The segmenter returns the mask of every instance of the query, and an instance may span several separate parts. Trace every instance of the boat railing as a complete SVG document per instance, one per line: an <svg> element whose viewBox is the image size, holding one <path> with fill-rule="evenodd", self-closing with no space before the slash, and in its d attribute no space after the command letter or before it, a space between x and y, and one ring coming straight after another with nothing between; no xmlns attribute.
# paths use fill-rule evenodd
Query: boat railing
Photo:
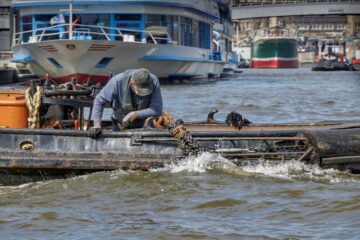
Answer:
<svg viewBox="0 0 360 240"><path fill-rule="evenodd" d="M25 31L15 33L13 45L17 45L27 43L42 42L52 40L105 40L112 41L135 42L145 43L164 44L174 44L167 32L140 30L122 28L118 28L92 25L77 24L73 24L72 31L69 31L69 24L61 24L52 26Z"/></svg>

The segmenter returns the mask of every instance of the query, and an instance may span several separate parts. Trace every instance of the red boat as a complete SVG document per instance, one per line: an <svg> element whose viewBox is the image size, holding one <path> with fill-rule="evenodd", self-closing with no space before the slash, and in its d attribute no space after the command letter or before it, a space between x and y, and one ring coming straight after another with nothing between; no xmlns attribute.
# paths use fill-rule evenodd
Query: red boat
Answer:
<svg viewBox="0 0 360 240"><path fill-rule="evenodd" d="M356 71L360 71L360 59L353 59L351 63L353 67Z"/></svg>

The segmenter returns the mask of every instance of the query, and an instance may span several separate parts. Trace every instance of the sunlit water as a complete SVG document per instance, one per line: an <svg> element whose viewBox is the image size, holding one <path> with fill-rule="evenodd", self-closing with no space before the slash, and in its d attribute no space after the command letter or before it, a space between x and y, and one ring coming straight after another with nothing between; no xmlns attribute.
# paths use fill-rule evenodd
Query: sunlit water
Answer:
<svg viewBox="0 0 360 240"><path fill-rule="evenodd" d="M140 171L130 172L120 171L104 172L63 180L54 180L9 187L0 187L0 239L205 239L358 239L360 232L360 176L329 169L325 170L315 166L308 166L293 160L276 166L263 162L255 166L238 167L218 156L203 152L199 157L186 159L182 162L147 172ZM308 69L286 70L258 70L246 69L238 78L209 84L162 86L165 110L186 121L205 120L209 110L215 108L220 109L216 119L222 122L230 111L237 111L255 123L308 122L337 120L360 121L360 74L353 72L332 72L326 73L312 72Z"/></svg>

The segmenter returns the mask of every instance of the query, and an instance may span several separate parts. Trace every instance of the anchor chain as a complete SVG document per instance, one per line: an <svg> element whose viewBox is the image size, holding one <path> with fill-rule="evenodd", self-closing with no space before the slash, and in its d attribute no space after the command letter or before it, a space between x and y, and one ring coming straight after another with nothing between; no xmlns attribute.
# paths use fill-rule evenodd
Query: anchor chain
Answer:
<svg viewBox="0 0 360 240"><path fill-rule="evenodd" d="M167 128L172 135L176 138L177 142L179 148L181 148L183 155L196 155L203 150L199 145L197 141L193 138L192 134L185 128L184 123L182 120L177 120L175 123L173 118L168 112L164 112L160 117L156 118L153 120L153 124L155 128Z"/></svg>
<svg viewBox="0 0 360 240"><path fill-rule="evenodd" d="M242 115L234 111L228 114L225 121L228 126L232 126L239 130L245 125L249 124L252 122L247 119L242 117Z"/></svg>
<svg viewBox="0 0 360 240"><path fill-rule="evenodd" d="M41 98L42 88L39 86L37 86L36 89L34 96L31 95L31 88L28 88L25 93L26 101L26 105L29 111L29 127L32 128L40 128L40 114L41 102Z"/></svg>

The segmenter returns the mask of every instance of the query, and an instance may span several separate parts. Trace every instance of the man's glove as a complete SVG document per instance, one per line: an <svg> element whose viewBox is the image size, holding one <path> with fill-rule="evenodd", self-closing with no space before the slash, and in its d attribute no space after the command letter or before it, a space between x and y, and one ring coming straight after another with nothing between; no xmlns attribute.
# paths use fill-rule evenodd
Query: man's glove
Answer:
<svg viewBox="0 0 360 240"><path fill-rule="evenodd" d="M134 121L136 121L134 120L138 117L137 116L135 111L131 112L130 112L127 114L126 115L123 119L123 124L128 125Z"/></svg>
<svg viewBox="0 0 360 240"><path fill-rule="evenodd" d="M100 136L102 132L101 125L101 121L95 120L94 122L94 126L89 129L88 133L89 137L93 138L95 139L100 137L98 136Z"/></svg>

